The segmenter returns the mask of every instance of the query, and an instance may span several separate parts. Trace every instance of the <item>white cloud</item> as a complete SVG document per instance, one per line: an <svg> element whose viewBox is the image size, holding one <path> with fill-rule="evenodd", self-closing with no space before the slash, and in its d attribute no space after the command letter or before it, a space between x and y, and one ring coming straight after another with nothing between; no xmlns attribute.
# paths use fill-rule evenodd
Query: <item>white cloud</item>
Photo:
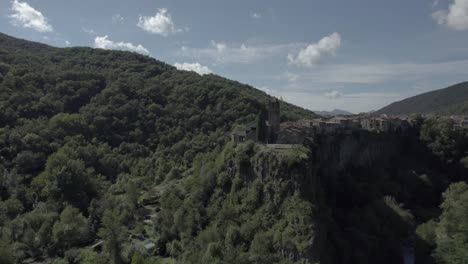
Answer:
<svg viewBox="0 0 468 264"><path fill-rule="evenodd" d="M162 8L158 10L155 16L140 16L137 26L150 33L157 34L164 36L168 36L168 35L177 33L182 31L182 29L178 29L176 28L171 16L168 12L166 8Z"/></svg>
<svg viewBox="0 0 468 264"><path fill-rule="evenodd" d="M296 82L299 78L300 76L297 74L292 73L288 72L287 71L284 75L288 81L289 82Z"/></svg>
<svg viewBox="0 0 468 264"><path fill-rule="evenodd" d="M436 24L442 25L446 23L447 22L447 18L448 14L446 10L438 10L432 13L432 18L438 23Z"/></svg>
<svg viewBox="0 0 468 264"><path fill-rule="evenodd" d="M245 43L235 46L229 45L223 42L211 41L209 46L206 48L192 48L185 46L181 48L178 55L192 58L200 59L200 58L213 60L214 62L228 64L232 63L237 64L247 64L273 56L279 56L279 54L285 54L298 48L301 44L296 43L282 44L245 44Z"/></svg>
<svg viewBox="0 0 468 264"><path fill-rule="evenodd" d="M89 34L90 35L96 35L96 32L92 29L90 29L83 27L80 29L85 33Z"/></svg>
<svg viewBox="0 0 468 264"><path fill-rule="evenodd" d="M114 14L112 17L112 21L117 23L121 23L125 20L124 17L123 18L120 14L116 13L118 14Z"/></svg>
<svg viewBox="0 0 468 264"><path fill-rule="evenodd" d="M144 47L141 44L135 45L133 43L123 42L115 42L109 39L107 35L101 37L97 36L94 41L94 45L96 48L107 49L127 50L144 54L149 54L149 51Z"/></svg>
<svg viewBox="0 0 468 264"><path fill-rule="evenodd" d="M66 40L64 41L66 46L70 46L71 45L70 41Z"/></svg>
<svg viewBox="0 0 468 264"><path fill-rule="evenodd" d="M324 55L330 55L334 56L337 50L341 45L341 37L339 33L336 32L332 34L323 38L317 43L312 44L308 45L305 49L300 50L297 57L290 53L287 58L288 58L289 63L294 64L305 66L311 66L316 65L320 63L321 59Z"/></svg>
<svg viewBox="0 0 468 264"><path fill-rule="evenodd" d="M221 42L217 42L213 40L212 39L211 44L212 46L216 48L217 52L221 53L225 51L227 47L227 45L225 43Z"/></svg>
<svg viewBox="0 0 468 264"><path fill-rule="evenodd" d="M53 27L49 24L46 17L39 11L35 9L26 2L21 2L14 0L12 3L11 9L14 14L10 15L11 20L12 18L11 23L16 26L21 26L26 28L30 28L39 32L49 32L53 31Z"/></svg>
<svg viewBox="0 0 468 264"><path fill-rule="evenodd" d="M442 77L452 74L465 74L468 67L468 60L462 60L458 61L454 61L435 63L415 63L411 62L401 63L373 64L345 64L329 65L311 70L305 70L299 73L298 82L305 85L313 83L318 84L374 84L387 82L404 81L414 81L419 79L432 78L437 76Z"/></svg>
<svg viewBox="0 0 468 264"><path fill-rule="evenodd" d="M468 0L455 0L450 5L448 10L439 10L435 11L432 15L433 19L437 21L437 23L441 25L445 25L451 29L461 31L468 30Z"/></svg>
<svg viewBox="0 0 468 264"><path fill-rule="evenodd" d="M266 93L271 96L278 98L280 98L282 101L282 97L281 95L278 91L267 86L261 86L259 87L255 87L258 89Z"/></svg>
<svg viewBox="0 0 468 264"><path fill-rule="evenodd" d="M207 66L204 66L197 62L198 63L175 63L174 66L178 69L180 70L191 71L198 73L199 75L203 75L213 73Z"/></svg>
<svg viewBox="0 0 468 264"><path fill-rule="evenodd" d="M330 99L335 99L339 98L343 96L343 94L335 90L333 91L327 92L325 93L325 97L326 97Z"/></svg>
<svg viewBox="0 0 468 264"><path fill-rule="evenodd" d="M250 16L255 19L259 19L263 17L262 16L260 13L254 13Z"/></svg>

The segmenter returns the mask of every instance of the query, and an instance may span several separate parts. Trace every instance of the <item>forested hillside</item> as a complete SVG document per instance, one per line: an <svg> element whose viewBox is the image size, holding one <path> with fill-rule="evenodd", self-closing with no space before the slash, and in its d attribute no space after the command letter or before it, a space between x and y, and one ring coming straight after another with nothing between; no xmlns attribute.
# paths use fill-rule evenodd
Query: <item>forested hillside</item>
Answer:
<svg viewBox="0 0 468 264"><path fill-rule="evenodd" d="M196 73L180 71L171 66L151 58L133 53L82 48L61 49L17 39L1 34L0 39L0 170L1 243L13 242L15 259L37 258L62 256L67 250L88 245L96 239L114 231L105 232L106 223L112 224L121 223L114 228L129 228L138 221L132 218L140 197L148 188L162 183L175 182L191 173L194 159L200 154L222 148L229 139L228 133L234 125L252 121L271 99L268 95L249 86L214 75L200 76ZM315 116L312 112L282 102L282 120L288 120ZM73 223L87 231L79 230L66 231L65 225L74 220L83 222ZM111 253L116 251L117 244L105 244ZM120 232L123 239L127 239L126 232ZM80 216L71 220L69 214Z"/></svg>
<svg viewBox="0 0 468 264"><path fill-rule="evenodd" d="M463 263L467 240L463 229L466 225L466 179L468 164L468 133L464 130L455 130L450 120L440 119L421 120L405 133L374 133L362 130L318 136L302 145L279 149L249 141L241 144L230 142L229 131L235 126L253 121L271 99L268 95L249 86L211 74L202 76L192 72L185 72L151 58L133 53L82 48L61 49L0 35L0 263L114 263L118 264L199 263L402 263L402 247L415 247L420 263ZM282 121L316 117L312 112L281 102Z"/></svg>
<svg viewBox="0 0 468 264"><path fill-rule="evenodd" d="M408 98L398 102L393 103L375 112L377 114L404 115L408 115L414 113L418 113L425 114L434 113L446 115L457 115L468 114L468 82L464 82L446 88L421 94L413 97Z"/></svg>

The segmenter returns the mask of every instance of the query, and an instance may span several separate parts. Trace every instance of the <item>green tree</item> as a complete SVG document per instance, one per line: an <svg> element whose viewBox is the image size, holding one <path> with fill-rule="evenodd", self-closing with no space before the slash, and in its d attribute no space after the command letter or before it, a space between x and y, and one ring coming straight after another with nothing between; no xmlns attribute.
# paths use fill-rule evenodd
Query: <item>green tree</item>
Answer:
<svg viewBox="0 0 468 264"><path fill-rule="evenodd" d="M436 241L437 247L435 251L436 259L441 263L461 264L468 262L468 184L461 182L459 183L452 184L444 194L444 200L441 206L443 212L440 218L439 223L436 229Z"/></svg>
<svg viewBox="0 0 468 264"><path fill-rule="evenodd" d="M0 263L5 264L12 264L16 263L15 255L13 254L14 252L10 242L0 238Z"/></svg>
<svg viewBox="0 0 468 264"><path fill-rule="evenodd" d="M54 240L57 246L63 250L69 249L74 246L78 246L86 242L89 238L89 225L87 220L81 213L78 209L70 206L67 206L60 215L60 220L54 224L53 229L53 234Z"/></svg>
<svg viewBox="0 0 468 264"><path fill-rule="evenodd" d="M102 219L102 228L99 229L98 235L103 239L105 252L109 254L110 258L114 264L119 264L123 263L121 252L123 249L127 234L127 230L125 228L121 223L119 215L116 211L111 209L107 209L104 213Z"/></svg>
<svg viewBox="0 0 468 264"><path fill-rule="evenodd" d="M43 195L61 201L66 201L83 211L89 206L89 202L95 194L95 188L92 182L93 175L93 171L87 169L83 160L71 158L72 152L66 148L63 148L48 158L45 171L35 178L33 184L41 189Z"/></svg>

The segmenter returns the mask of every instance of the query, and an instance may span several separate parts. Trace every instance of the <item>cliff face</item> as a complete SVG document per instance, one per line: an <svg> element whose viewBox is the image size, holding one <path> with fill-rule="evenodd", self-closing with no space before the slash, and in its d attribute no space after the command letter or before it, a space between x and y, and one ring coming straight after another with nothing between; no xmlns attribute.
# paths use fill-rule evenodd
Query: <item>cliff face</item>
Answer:
<svg viewBox="0 0 468 264"><path fill-rule="evenodd" d="M368 167L378 163L382 165L388 166L390 161L389 158L400 152L399 143L393 138L384 134L369 133L365 131L360 131L349 135L323 136L318 139L317 145L319 154L318 157L322 163L326 163L333 164L334 169L337 171L342 171L351 167Z"/></svg>
<svg viewBox="0 0 468 264"><path fill-rule="evenodd" d="M329 212L327 227L328 252L340 252L330 255L333 263L402 263L401 248L411 235L414 224L419 222L438 206L440 194L446 186L440 177L443 172L437 162L414 133L403 134L371 133L364 131L357 131L351 134L317 137L314 147L316 155L316 176L320 184L320 188L324 196L322 202Z"/></svg>
<svg viewBox="0 0 468 264"><path fill-rule="evenodd" d="M305 190L315 192L318 186L313 184L315 176L313 163L311 161L312 156L311 150L304 146L293 146L283 149L276 149L268 146L258 145L256 148L255 153L250 160L251 169L255 176L263 181L282 182L286 182L290 184L292 193L296 191L300 192L302 195L306 195Z"/></svg>
<svg viewBox="0 0 468 264"><path fill-rule="evenodd" d="M401 248L411 235L414 224L421 222L439 203L438 197L445 187L439 176L440 170L416 135L410 133L405 135L357 131L349 134L323 135L299 147L291 145L268 146L249 142L238 144L228 143L221 149L195 157L193 165L180 180L179 184L165 189L161 196L161 207L154 228L160 240L159 251L185 263L209 263L216 260L226 263L356 263L401 263ZM172 246L183 244L184 253L170 252Z"/></svg>
<svg viewBox="0 0 468 264"><path fill-rule="evenodd" d="M277 248L282 256L287 256L287 260L294 261L305 260L314 262L319 260L326 264L322 259L322 253L325 249L325 228L326 224L322 215L323 208L320 198L320 187L317 176L317 168L312 150L309 146L294 146L284 145L278 146L253 145L246 147L252 150L242 150L237 153L238 157L243 155L242 151L247 154L248 159L238 163L238 175L244 179L248 188L253 188L260 182L264 186L263 199L264 204L281 204L278 208L279 223L284 221L289 222L290 227L297 236L295 246L281 246ZM294 211L300 214L292 218L287 212L291 209L295 210L296 204L290 204L293 199L298 204L305 203L312 207L302 207L301 211ZM304 227L308 228L308 233L303 233ZM238 146L239 151L247 146ZM299 215L310 216L305 218Z"/></svg>
<svg viewBox="0 0 468 264"><path fill-rule="evenodd" d="M409 144L413 139L411 135L381 134L358 131L351 134L342 134L330 136L324 135L300 147L284 146L277 148L248 143L237 146L235 155L236 165L232 168L249 191L262 186L262 205L257 210L269 202L280 205L273 210L279 212L275 221L281 222L289 216L283 212L285 206L292 206L287 201L292 197L300 197L300 201L313 206L308 211L302 210L301 215L311 215L303 224L313 227L307 231L311 235L308 243L304 244L301 251L298 246L286 249L280 246L272 247L293 262L303 259L325 263L396 263L401 262L400 247L410 234L412 225L412 214L400 203L416 206L411 194L417 187L430 192L428 185L419 178L420 174L428 173L431 181L432 170L415 161L423 156L414 156L420 149L418 144Z"/></svg>
<svg viewBox="0 0 468 264"><path fill-rule="evenodd" d="M275 149L262 145L247 142L236 146L228 142L223 150L197 156L189 175L182 179L182 188L167 188L161 196L161 207L155 227L156 231L164 242L159 245L161 254L166 252L185 263L210 263L216 259L224 263L278 263L315 262L321 260L324 249L324 224L320 223L322 206L316 194L321 192L314 178L315 172L310 150L305 147ZM185 252L181 255L169 253L171 245L183 243ZM213 250L217 248L224 250Z"/></svg>

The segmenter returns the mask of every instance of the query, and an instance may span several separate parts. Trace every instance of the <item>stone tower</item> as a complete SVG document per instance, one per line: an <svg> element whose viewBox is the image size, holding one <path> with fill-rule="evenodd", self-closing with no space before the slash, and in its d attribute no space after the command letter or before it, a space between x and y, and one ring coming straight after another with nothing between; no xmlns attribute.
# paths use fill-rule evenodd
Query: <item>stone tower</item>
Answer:
<svg viewBox="0 0 468 264"><path fill-rule="evenodd" d="M271 143L275 143L277 138L278 133L280 129L280 104L279 100L275 98L271 102L270 100L268 111L268 120L269 142Z"/></svg>

